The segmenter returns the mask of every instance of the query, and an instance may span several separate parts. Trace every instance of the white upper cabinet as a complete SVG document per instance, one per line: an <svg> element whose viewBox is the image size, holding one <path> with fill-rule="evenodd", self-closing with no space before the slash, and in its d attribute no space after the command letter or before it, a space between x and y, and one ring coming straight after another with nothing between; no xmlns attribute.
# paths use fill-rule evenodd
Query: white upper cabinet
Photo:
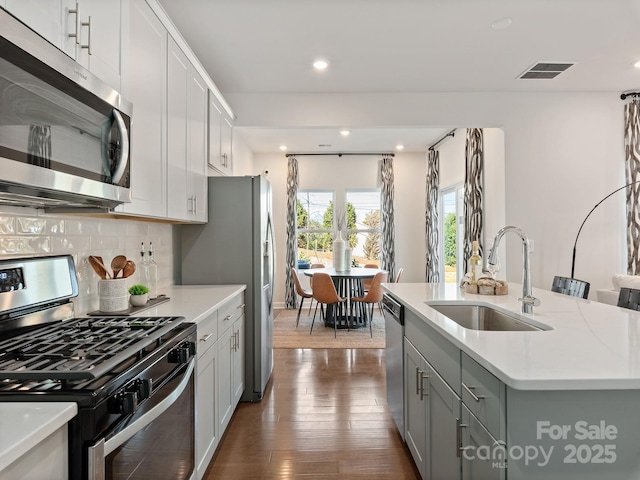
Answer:
<svg viewBox="0 0 640 480"><path fill-rule="evenodd" d="M204 80L193 68L190 70L189 83L188 122L188 132L189 136L188 147L188 195L193 197L192 213L195 221L202 222L207 222L207 176L206 172L207 158L207 94L208 90Z"/></svg>
<svg viewBox="0 0 640 480"><path fill-rule="evenodd" d="M76 47L75 60L119 92L121 88L121 21L122 5L120 0L80 0L77 4L77 14L67 16L71 22L76 21L76 25L69 25L70 32L78 31L78 40Z"/></svg>
<svg viewBox="0 0 640 480"><path fill-rule="evenodd" d="M209 92L209 143L208 162L209 166L221 173L227 175L233 175L232 156L232 123L224 110L219 103L211 89Z"/></svg>
<svg viewBox="0 0 640 480"><path fill-rule="evenodd" d="M176 42L169 35L168 50L168 180L168 218L196 222L207 222L206 172L207 134L207 86Z"/></svg>
<svg viewBox="0 0 640 480"><path fill-rule="evenodd" d="M131 143L131 183L132 203L118 207L118 212L153 217L167 217L167 155L166 151L167 93L167 30L144 0L131 0L126 35L127 41L123 41L123 70L122 95L134 104Z"/></svg>
<svg viewBox="0 0 640 480"><path fill-rule="evenodd" d="M20 20L54 45L66 53L113 88L120 92L121 73L120 69L121 27L121 0L6 0L6 9Z"/></svg>
<svg viewBox="0 0 640 480"><path fill-rule="evenodd" d="M64 51L64 46L66 35L66 22L65 11L75 6L75 2L67 0L6 0L4 6L9 12L43 37L58 48Z"/></svg>

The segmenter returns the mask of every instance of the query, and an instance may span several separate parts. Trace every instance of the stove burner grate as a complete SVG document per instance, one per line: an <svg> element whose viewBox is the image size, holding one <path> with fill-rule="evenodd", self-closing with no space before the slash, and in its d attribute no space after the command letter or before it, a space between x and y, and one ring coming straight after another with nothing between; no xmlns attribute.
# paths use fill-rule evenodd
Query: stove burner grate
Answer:
<svg viewBox="0 0 640 480"><path fill-rule="evenodd" d="M9 379L96 379L123 361L138 354L184 321L184 317L95 317L73 319L50 325L15 336L0 342L0 378Z"/></svg>

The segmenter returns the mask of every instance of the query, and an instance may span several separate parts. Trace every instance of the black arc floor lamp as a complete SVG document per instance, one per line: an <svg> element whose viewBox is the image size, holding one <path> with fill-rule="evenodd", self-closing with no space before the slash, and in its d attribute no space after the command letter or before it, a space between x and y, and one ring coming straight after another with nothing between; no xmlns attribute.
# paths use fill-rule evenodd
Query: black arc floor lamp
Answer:
<svg viewBox="0 0 640 480"><path fill-rule="evenodd" d="M597 207L607 199L617 192L635 184L640 183L640 180L636 180L616 189L607 195L598 202L594 206L589 212L581 224L575 239L573 250L571 269L571 278L575 278L574 276L576 253L576 248L578 239L580 235L582 229L585 223L589 217Z"/></svg>

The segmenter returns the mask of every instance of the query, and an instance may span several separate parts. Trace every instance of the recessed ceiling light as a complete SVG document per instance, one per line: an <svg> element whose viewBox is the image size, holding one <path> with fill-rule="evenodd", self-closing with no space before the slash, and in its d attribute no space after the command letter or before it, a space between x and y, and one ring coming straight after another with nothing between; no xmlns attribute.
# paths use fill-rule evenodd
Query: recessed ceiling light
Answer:
<svg viewBox="0 0 640 480"><path fill-rule="evenodd" d="M512 19L508 17L504 17L495 21L491 24L491 28L495 30L504 30L510 27L512 23Z"/></svg>
<svg viewBox="0 0 640 480"><path fill-rule="evenodd" d="M635 63L634 62L634 67L640 69L640 61L639 61Z"/></svg>
<svg viewBox="0 0 640 480"><path fill-rule="evenodd" d="M341 135L346 137L347 136L350 134L350 131L345 129L346 130L341 130L340 133Z"/></svg>
<svg viewBox="0 0 640 480"><path fill-rule="evenodd" d="M314 60L313 67L317 70L321 70L319 71L325 70L328 66L328 62L324 60L320 59L315 61Z"/></svg>
<svg viewBox="0 0 640 480"><path fill-rule="evenodd" d="M397 150L399 151L404 149L404 145L398 144L400 145L396 145L395 149L396 147L396 151Z"/></svg>
<svg viewBox="0 0 640 480"><path fill-rule="evenodd" d="M286 145L282 145L278 148L282 151L286 151L287 150L287 146Z"/></svg>

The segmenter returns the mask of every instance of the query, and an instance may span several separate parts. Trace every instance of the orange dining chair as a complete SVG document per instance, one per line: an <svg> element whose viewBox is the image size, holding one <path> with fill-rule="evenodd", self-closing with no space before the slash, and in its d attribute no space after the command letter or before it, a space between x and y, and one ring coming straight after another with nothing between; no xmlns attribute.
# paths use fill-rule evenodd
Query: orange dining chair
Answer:
<svg viewBox="0 0 640 480"><path fill-rule="evenodd" d="M298 327L302 306L305 298L313 299L313 295L311 290L307 290L302 287L299 279L298 274L295 268L291 269L292 274L295 284L296 292L300 298L300 305L298 311L296 323L296 328Z"/></svg>
<svg viewBox="0 0 640 480"><path fill-rule="evenodd" d="M388 277L388 272L378 272L373 279L370 288L365 295L351 298L351 303L354 304L358 302L365 304L365 311L368 318L370 329L370 334L372 338L372 318L375 305L380 303L382 301L383 291L381 284L386 282Z"/></svg>
<svg viewBox="0 0 640 480"><path fill-rule="evenodd" d="M345 302L347 299L339 296L337 292L331 276L329 274L318 272L313 275L314 279L313 284L313 297L317 303L322 305L326 304L327 306L331 305L335 306L332 309L327 308L327 313L331 310L334 324L334 338L337 337L337 326L338 320L336 315L337 305L339 303ZM312 333L313 326L316 315L314 312L310 333Z"/></svg>
<svg viewBox="0 0 640 480"><path fill-rule="evenodd" d="M373 279L374 278L366 278L362 279L362 285L365 292L367 292L371 286ZM376 269L380 267L379 266L375 264L366 264L365 263L364 268L372 268Z"/></svg>
<svg viewBox="0 0 640 480"><path fill-rule="evenodd" d="M325 268L325 265L322 263L315 263L310 265L309 269ZM313 274L309 279L310 289L313 290ZM309 315L311 312L311 310L313 302L313 297L310 302L309 309Z"/></svg>

